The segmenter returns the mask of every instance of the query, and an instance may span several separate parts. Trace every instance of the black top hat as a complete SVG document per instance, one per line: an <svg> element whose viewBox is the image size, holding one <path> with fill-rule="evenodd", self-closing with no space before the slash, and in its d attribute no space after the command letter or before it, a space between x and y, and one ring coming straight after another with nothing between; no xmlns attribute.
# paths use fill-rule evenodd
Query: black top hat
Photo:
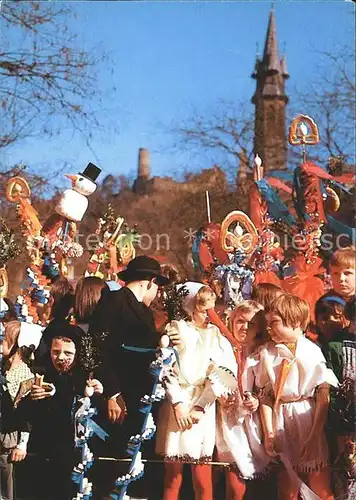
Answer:
<svg viewBox="0 0 356 500"><path fill-rule="evenodd" d="M158 285L161 286L167 285L169 283L169 279L165 276L161 274L161 268L159 263L155 259L145 256L138 256L129 262L125 270L117 274L118 278L127 283L130 282L144 280L149 280L155 278Z"/></svg>
<svg viewBox="0 0 356 500"><path fill-rule="evenodd" d="M89 163L85 169L83 173L80 173L82 176L94 182L96 182L95 181L101 172L101 169L92 163Z"/></svg>

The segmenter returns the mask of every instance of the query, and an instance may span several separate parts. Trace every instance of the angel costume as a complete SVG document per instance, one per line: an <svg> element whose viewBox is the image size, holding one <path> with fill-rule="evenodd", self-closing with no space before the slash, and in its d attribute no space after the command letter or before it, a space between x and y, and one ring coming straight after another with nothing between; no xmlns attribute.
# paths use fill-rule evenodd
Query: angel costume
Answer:
<svg viewBox="0 0 356 500"><path fill-rule="evenodd" d="M294 354L286 344L270 342L261 348L256 358L255 374L257 386L263 389L263 398L272 403L273 411L273 422L277 448L288 457L293 467L298 471L309 473L327 466L328 462L328 448L324 433L315 436L313 458L307 462L300 462L301 452L305 443L311 434L316 403L315 392L318 386L324 383L334 386L338 385L337 379L333 372L327 368L325 359L319 347L302 335L294 345L295 347Z"/></svg>
<svg viewBox="0 0 356 500"><path fill-rule="evenodd" d="M157 428L156 451L168 460L175 460L193 463L202 463L211 460L215 444L216 428L216 420L215 401L218 396L229 391L222 381L224 374L224 367L228 367L235 362L232 348L228 340L223 337L216 326L210 324L205 328L198 328L191 322L182 320L170 322L170 330L175 329L179 334L182 343L177 347L179 360L174 366L172 375L166 382L166 391L168 398L163 404L160 413L159 424ZM172 405L182 401L191 411L196 405L204 408L204 413L200 421L193 425L191 429L180 431L177 425ZM189 314L193 312L197 291L205 285L195 283L186 283L190 293L184 301L183 307ZM236 379L226 371L227 378L230 384L230 391L236 388Z"/></svg>
<svg viewBox="0 0 356 500"><path fill-rule="evenodd" d="M267 466L271 463L271 458L266 454L262 440L262 429L258 411L252 413L243 405L243 394L246 392L252 393L255 388L253 370L256 364L255 358L247 357L244 364L239 362L238 369L241 373L236 374L239 380L239 389L235 390L233 402L230 406L218 405L217 418L217 435L216 444L218 457L219 461L230 463L233 467L238 469L237 474L244 479L252 479L264 475L267 471Z"/></svg>

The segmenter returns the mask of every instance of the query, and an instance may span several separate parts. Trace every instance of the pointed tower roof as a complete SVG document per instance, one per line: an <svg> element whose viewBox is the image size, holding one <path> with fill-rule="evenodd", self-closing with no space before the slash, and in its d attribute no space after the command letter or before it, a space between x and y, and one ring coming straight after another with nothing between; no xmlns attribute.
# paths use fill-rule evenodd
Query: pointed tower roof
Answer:
<svg viewBox="0 0 356 500"><path fill-rule="evenodd" d="M283 55L283 56L280 62L281 72L283 77L285 78L289 78L289 75L287 67L286 55Z"/></svg>
<svg viewBox="0 0 356 500"><path fill-rule="evenodd" d="M262 60L257 56L254 70L251 77L257 80L256 91L251 101L255 103L257 96L269 98L275 97L288 101L288 98L285 93L284 82L289 76L287 68L285 55L280 60L279 56L275 16L273 7L270 13L264 49Z"/></svg>
<svg viewBox="0 0 356 500"><path fill-rule="evenodd" d="M278 52L278 47L275 18L274 9L272 9L270 13L269 20L264 50L263 59L263 63L265 71L269 71L278 72L282 69L280 67L280 62Z"/></svg>

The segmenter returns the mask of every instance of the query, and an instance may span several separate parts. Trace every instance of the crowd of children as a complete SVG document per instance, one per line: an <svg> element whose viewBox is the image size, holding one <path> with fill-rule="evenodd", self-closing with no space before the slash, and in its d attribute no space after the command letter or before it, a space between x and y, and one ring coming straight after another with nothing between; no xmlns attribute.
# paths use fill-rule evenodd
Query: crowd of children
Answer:
<svg viewBox="0 0 356 500"><path fill-rule="evenodd" d="M153 500L179 500L182 487L184 463L190 463L195 500L263 498L251 496L250 487L256 481L276 484L275 491L265 489L263 497L281 500L296 500L300 497L309 500L351 500L356 497L355 374L356 365L355 320L355 249L348 247L335 252L330 261L332 289L317 301L315 309L315 332L310 331L310 308L308 303L272 284L260 283L254 287L251 298L235 305L224 323L232 335L228 338L211 321L208 312L215 308L216 294L204 283L187 282L177 286L186 290L182 299L183 319L167 321L160 333L168 336L177 353L175 365L164 376L166 398L157 411L156 454L165 460L162 484L145 492ZM148 257L136 257L121 277L127 285L114 293L102 279L90 277L79 280L74 292L68 281L60 277L52 286L51 297L42 315L47 317L46 329L18 321L9 301L2 320L6 332L2 347L0 457L1 499L14 500L16 483L20 498L36 500L70 500L77 495L70 476L76 457L72 414L75 395L90 395L98 413L98 420L109 432L112 440L99 451L109 454L116 447L116 456L123 456L127 440L139 424L138 409L140 400L149 385L148 366L161 339L154 327L154 316L150 307L160 287L169 281ZM93 466L94 498L108 498L113 477ZM225 489L223 494L214 487L212 460L224 464ZM122 344L143 348L147 353L121 351Z"/></svg>

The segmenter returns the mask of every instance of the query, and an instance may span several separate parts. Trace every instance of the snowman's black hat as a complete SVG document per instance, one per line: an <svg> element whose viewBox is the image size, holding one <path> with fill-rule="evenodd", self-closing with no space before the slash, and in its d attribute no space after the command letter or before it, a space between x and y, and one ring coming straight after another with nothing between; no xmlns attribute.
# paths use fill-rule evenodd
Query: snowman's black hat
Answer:
<svg viewBox="0 0 356 500"><path fill-rule="evenodd" d="M101 169L92 163L89 163L85 169L83 173L79 173L79 175L81 175L86 178L94 182L96 182L95 181L101 172Z"/></svg>

